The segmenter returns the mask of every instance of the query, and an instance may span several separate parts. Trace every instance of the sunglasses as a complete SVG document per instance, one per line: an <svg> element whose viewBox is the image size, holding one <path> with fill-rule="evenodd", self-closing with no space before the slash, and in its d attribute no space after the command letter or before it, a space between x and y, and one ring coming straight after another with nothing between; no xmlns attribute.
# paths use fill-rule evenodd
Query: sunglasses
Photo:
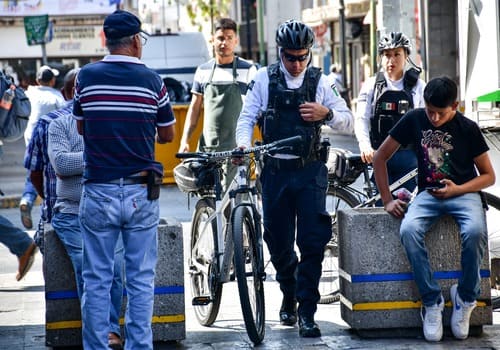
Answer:
<svg viewBox="0 0 500 350"><path fill-rule="evenodd" d="M283 52L283 57L289 62L297 62L295 61L303 62L309 58L309 52L306 54L298 56L290 54L286 52Z"/></svg>

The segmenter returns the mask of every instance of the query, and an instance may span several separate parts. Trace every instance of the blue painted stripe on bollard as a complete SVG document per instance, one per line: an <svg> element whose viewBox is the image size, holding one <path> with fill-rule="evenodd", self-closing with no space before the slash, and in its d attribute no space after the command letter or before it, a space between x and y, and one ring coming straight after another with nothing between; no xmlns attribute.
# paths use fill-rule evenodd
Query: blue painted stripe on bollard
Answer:
<svg viewBox="0 0 500 350"><path fill-rule="evenodd" d="M78 296L76 291L51 291L45 293L45 300L49 300L76 299ZM184 293L184 286L162 286L160 287L155 287L154 295L180 294ZM126 294L126 290L124 290L124 297Z"/></svg>
<svg viewBox="0 0 500 350"><path fill-rule="evenodd" d="M413 273L388 273L386 274L377 274L355 275L351 275L351 282L354 283L379 282L404 281L413 280ZM457 279L461 277L461 271L438 271L433 273L436 279ZM490 270L480 270L480 274L481 278L490 278Z"/></svg>

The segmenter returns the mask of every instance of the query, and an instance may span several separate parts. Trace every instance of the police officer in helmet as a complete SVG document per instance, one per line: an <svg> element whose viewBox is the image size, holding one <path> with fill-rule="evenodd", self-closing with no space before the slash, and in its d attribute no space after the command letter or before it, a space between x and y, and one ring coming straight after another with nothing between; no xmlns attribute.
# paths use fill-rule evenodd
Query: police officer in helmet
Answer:
<svg viewBox="0 0 500 350"><path fill-rule="evenodd" d="M358 97L355 119L355 134L359 145L361 156L364 162L371 163L376 150L387 136L389 131L406 112L414 108L424 107L423 91L426 84L418 77L421 69L414 64L409 57L412 48L410 41L406 35L400 32L391 32L381 36L378 45L378 52L382 69L374 76L366 80L362 87ZM389 184L397 180L417 166L417 162L412 145L403 145L396 153L387 164L388 168ZM416 187L416 179L407 182L404 186L411 191Z"/></svg>
<svg viewBox="0 0 500 350"><path fill-rule="evenodd" d="M279 315L281 324L291 326L299 322L299 334L303 337L318 337L322 335L314 319L319 297L318 286L321 273L324 247L331 237L331 218L324 208L327 188L327 170L325 163L328 150L321 141L320 128L325 124L335 129L346 131L352 131L352 115L344 100L335 94L321 70L310 65L314 35L310 27L296 20L289 20L280 25L276 33L276 42L279 48L279 61L269 66L260 68L249 88L245 102L237 123L236 141L239 148L250 147L254 126L257 122L261 129L265 143L301 134L303 142L291 148L265 158L261 177L264 218L264 237L271 255L271 260L277 272L276 278L284 295ZM294 249L295 240L300 251L300 262Z"/></svg>

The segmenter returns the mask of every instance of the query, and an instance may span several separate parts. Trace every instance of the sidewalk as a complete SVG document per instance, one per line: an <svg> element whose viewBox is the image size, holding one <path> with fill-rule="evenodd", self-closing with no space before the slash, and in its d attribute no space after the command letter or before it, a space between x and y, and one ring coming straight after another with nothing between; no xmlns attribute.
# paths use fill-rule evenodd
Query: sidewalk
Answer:
<svg viewBox="0 0 500 350"><path fill-rule="evenodd" d="M274 272L269 266L266 271L268 276L265 286L266 308L266 334L263 344L257 348L264 350L273 349L382 349L386 350L439 349L500 349L500 312L493 312L494 325L483 327L483 335L479 337L472 337L465 341L458 341L450 337L436 344L427 343L423 339L409 338L395 338L363 339L350 330L349 326L341 319L339 303L318 306L316 318L324 337L313 339L305 339L299 337L297 328L280 326L278 316L282 296L274 279ZM0 349L17 350L46 350L51 348L45 347L45 313L44 282L42 272L42 256L38 253L32 269L20 283L15 281L17 261L4 245L0 245ZM240 308L236 282L225 283L219 316L213 327L201 327L196 319L191 302L190 288L186 266L184 273L185 284L186 339L180 342L156 344L155 349L194 349L198 350L211 349L252 349L253 347L246 334ZM191 198L189 210L187 196L179 191L176 186L162 186L160 201L160 216L183 224L184 247L188 247L190 219L196 200ZM0 188L10 197L18 198L23 188L24 178L21 155L24 145L16 143L15 147L11 144L4 145L4 156L0 166ZM19 210L16 205L5 207L0 206L0 213L13 221L16 225L20 225ZM15 199L10 202L3 200L4 203L15 203Z"/></svg>
<svg viewBox="0 0 500 350"><path fill-rule="evenodd" d="M266 337L259 349L374 349L378 348L387 350L414 349L500 349L500 313L494 313L494 326L484 326L484 334L480 337L472 337L465 341L458 341L448 336L442 342L435 344L427 343L423 339L409 338L363 339L350 330L348 325L341 319L339 303L318 306L316 319L322 331L323 337L315 339L305 339L299 337L297 328L280 326L278 316L281 299L281 293L274 279L274 270L267 268L268 277L265 285L266 307ZM25 349L36 350L48 350L44 343L45 339L44 318L45 311L44 290L41 255L37 254L33 268L21 282L15 282L15 266L11 271L0 274L0 349L19 350ZM186 317L186 339L180 342L155 344L155 349L252 349L253 347L246 334L238 298L236 282L231 282L224 285L221 308L216 323L211 327L202 327L197 321L192 307L188 275L185 269ZM0 246L0 264L6 259L13 260L5 247ZM189 235L189 223L183 223L185 245Z"/></svg>

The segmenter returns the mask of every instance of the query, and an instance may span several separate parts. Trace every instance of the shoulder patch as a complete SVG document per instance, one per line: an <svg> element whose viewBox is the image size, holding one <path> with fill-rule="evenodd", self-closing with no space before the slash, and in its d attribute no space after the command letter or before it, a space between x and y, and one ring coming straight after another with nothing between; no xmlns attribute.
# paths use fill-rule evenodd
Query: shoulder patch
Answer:
<svg viewBox="0 0 500 350"><path fill-rule="evenodd" d="M335 83L332 83L331 86L331 88L336 96L339 97L340 97L340 92L339 94L338 89Z"/></svg>

